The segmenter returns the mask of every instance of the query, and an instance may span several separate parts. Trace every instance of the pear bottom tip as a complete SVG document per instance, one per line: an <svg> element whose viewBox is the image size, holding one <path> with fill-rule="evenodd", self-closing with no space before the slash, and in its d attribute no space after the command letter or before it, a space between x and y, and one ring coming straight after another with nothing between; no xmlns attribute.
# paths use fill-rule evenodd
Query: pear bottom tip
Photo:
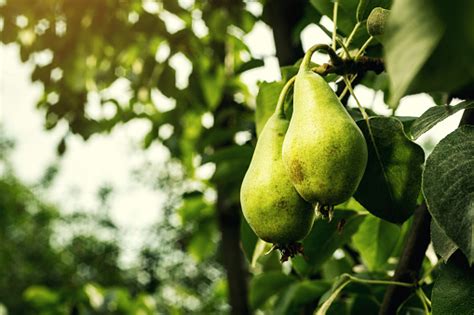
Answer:
<svg viewBox="0 0 474 315"><path fill-rule="evenodd" d="M334 205L326 205L318 202L314 205L314 209L317 217L320 217L329 221L330 222L332 221L334 214Z"/></svg>
<svg viewBox="0 0 474 315"><path fill-rule="evenodd" d="M302 255L305 259L303 243L297 242L290 242L292 243L284 244L274 244L273 249L278 249L281 254L280 262L284 262L288 261L289 258L292 258L298 255Z"/></svg>

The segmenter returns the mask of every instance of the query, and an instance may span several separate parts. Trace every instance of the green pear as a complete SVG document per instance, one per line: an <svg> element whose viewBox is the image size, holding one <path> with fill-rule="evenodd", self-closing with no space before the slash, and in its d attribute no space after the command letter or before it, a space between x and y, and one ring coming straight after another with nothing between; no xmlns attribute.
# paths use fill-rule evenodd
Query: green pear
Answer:
<svg viewBox="0 0 474 315"><path fill-rule="evenodd" d="M281 153L284 137L289 124L288 120L282 117L278 113L274 113L266 123L260 135L249 167L242 183L240 195L242 210L245 218L258 237L265 241L278 245L282 249L304 238L310 231L314 220L315 214L310 204L306 203L298 194L291 182L282 161Z"/></svg>
<svg viewBox="0 0 474 315"><path fill-rule="evenodd" d="M367 162L367 146L363 134L350 116L326 81L319 75L310 70L308 66L301 66L295 80L293 111L290 124L283 143L282 157L292 183L300 195L307 201L315 205L331 208L335 205L344 202L354 194L364 173Z"/></svg>

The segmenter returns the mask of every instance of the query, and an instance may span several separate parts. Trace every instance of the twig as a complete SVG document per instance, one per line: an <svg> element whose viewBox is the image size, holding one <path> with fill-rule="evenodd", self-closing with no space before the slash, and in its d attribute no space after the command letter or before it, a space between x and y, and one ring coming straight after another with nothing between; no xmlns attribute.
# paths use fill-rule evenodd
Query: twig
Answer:
<svg viewBox="0 0 474 315"><path fill-rule="evenodd" d="M336 42L337 26L338 8L338 2L337 0L334 2L333 9L333 23L332 42L332 49L335 50L336 50Z"/></svg>

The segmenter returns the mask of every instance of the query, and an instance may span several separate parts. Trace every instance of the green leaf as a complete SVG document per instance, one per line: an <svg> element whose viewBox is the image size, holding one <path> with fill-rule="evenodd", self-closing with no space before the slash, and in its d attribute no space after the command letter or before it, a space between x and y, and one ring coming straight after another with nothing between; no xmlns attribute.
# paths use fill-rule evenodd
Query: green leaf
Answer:
<svg viewBox="0 0 474 315"><path fill-rule="evenodd" d="M410 132L413 139L416 139L436 125L438 123L459 111L463 109L474 108L474 101L465 101L453 106L435 106L430 108L426 111L418 118L415 121L411 127Z"/></svg>
<svg viewBox="0 0 474 315"><path fill-rule="evenodd" d="M285 83L281 81L276 82L261 82L259 87L259 91L256 100L256 109L255 116L257 136L259 135L268 119L274 112L278 101L279 95Z"/></svg>
<svg viewBox="0 0 474 315"><path fill-rule="evenodd" d="M294 66L285 66L280 68L280 69L282 80L286 82L287 81L297 74L297 73L299 70L299 66Z"/></svg>
<svg viewBox="0 0 474 315"><path fill-rule="evenodd" d="M394 118L380 117L371 117L369 121L371 129L371 135L365 121L357 122L363 133L367 142L368 150L368 164L361 182L354 196L369 212L380 218L393 223L402 223L410 217L417 205L417 199L420 192L422 167L424 160L424 153L421 147L407 138L403 130L402 122Z"/></svg>
<svg viewBox="0 0 474 315"><path fill-rule="evenodd" d="M423 308L423 304L421 302L419 297L414 293L412 293L399 307L397 311L397 315L426 315L426 314Z"/></svg>
<svg viewBox="0 0 474 315"><path fill-rule="evenodd" d="M252 69L264 66L264 61L260 59L252 59L247 62L246 62L239 66L240 67L236 70L236 74L239 74Z"/></svg>
<svg viewBox="0 0 474 315"><path fill-rule="evenodd" d="M411 307L405 307L397 311L397 315L426 315L425 311L421 308Z"/></svg>
<svg viewBox="0 0 474 315"><path fill-rule="evenodd" d="M387 32L384 39L387 70L391 78L392 97L389 102L392 107L396 107L402 96L413 93L439 91L452 92L464 87L474 81L474 65L473 61L474 49L474 2L470 1L460 1L455 4L440 0L401 0L395 2L392 8L392 13L387 26ZM451 62L446 62L446 56L450 56Z"/></svg>
<svg viewBox="0 0 474 315"><path fill-rule="evenodd" d="M215 253L216 247L216 243L211 241L217 233L217 224L213 218L207 218L200 221L189 242L186 248L189 254L198 262L200 262Z"/></svg>
<svg viewBox="0 0 474 315"><path fill-rule="evenodd" d="M357 8L356 16L358 21L360 22L366 20L374 8L379 7L387 9L391 7L392 1L390 0L360 0L358 5Z"/></svg>
<svg viewBox="0 0 474 315"><path fill-rule="evenodd" d="M392 253L393 257L397 257L401 255L405 246L405 241L409 232L410 232L413 221L413 217L411 217L411 218L405 221L401 226L400 236L396 246Z"/></svg>
<svg viewBox="0 0 474 315"><path fill-rule="evenodd" d="M392 8L391 17L388 23L385 38L386 67L391 79L391 84L392 96L390 103L394 107L407 90L415 77L434 50L441 39L443 34L443 26L433 9L428 0L401 0L395 2Z"/></svg>
<svg viewBox="0 0 474 315"><path fill-rule="evenodd" d="M358 315L362 314L367 315L378 315L379 305L374 297L362 295L357 295L354 299L354 300L351 306L351 310L350 314L353 315Z"/></svg>
<svg viewBox="0 0 474 315"><path fill-rule="evenodd" d="M330 283L320 280L311 281L307 280L303 280L290 286L280 298L275 308L274 315L297 314L301 307L310 303L314 303L319 298L331 287Z"/></svg>
<svg viewBox="0 0 474 315"><path fill-rule="evenodd" d="M298 256L293 259L293 263L296 270L301 274L310 274L314 271L318 270L324 263L327 260L331 257L335 250L350 241L351 236L355 233L364 219L365 215L356 213L352 211L340 210L335 210L333 219L330 223L326 220L320 219L315 220L312 230L303 242L305 258Z"/></svg>
<svg viewBox="0 0 474 315"><path fill-rule="evenodd" d="M435 252L436 252L446 263L451 256L458 248L455 243L451 240L436 222L433 218L431 221L430 230L431 238Z"/></svg>
<svg viewBox="0 0 474 315"><path fill-rule="evenodd" d="M357 21L356 20L356 11L359 4L359 0L338 0L338 12L337 23L338 29L342 31L345 35L349 35ZM333 1L323 0L310 0L311 4L322 14L328 16L331 20L333 16Z"/></svg>
<svg viewBox="0 0 474 315"><path fill-rule="evenodd" d="M352 273L354 264L352 260L349 255L345 255L341 258L337 259L333 256L324 263L321 269L321 274L323 279L332 280L340 275L344 273Z"/></svg>
<svg viewBox="0 0 474 315"><path fill-rule="evenodd" d="M162 71L158 80L157 86L161 93L168 97L174 97L176 94L177 89L176 86L176 73L175 69L171 67L168 63L166 63Z"/></svg>
<svg viewBox="0 0 474 315"><path fill-rule="evenodd" d="M203 199L203 193L197 191L189 193L183 196L183 205L176 210L181 219L184 223L188 223L196 221L204 217L213 217L213 207Z"/></svg>
<svg viewBox="0 0 474 315"><path fill-rule="evenodd" d="M36 286L31 286L26 289L23 295L25 300L37 307L43 307L55 305L59 302L60 298L58 293L53 291L46 287L42 286L38 286L34 285Z"/></svg>
<svg viewBox="0 0 474 315"><path fill-rule="evenodd" d="M354 246L358 249L363 260L369 270L381 270L386 264L388 259L391 255L398 241L401 230L399 226L380 219L373 216L367 216L360 226L356 234L354 234L353 239Z"/></svg>
<svg viewBox="0 0 474 315"><path fill-rule="evenodd" d="M349 305L349 301L347 300L337 300L333 302L327 312L326 315L350 315Z"/></svg>
<svg viewBox="0 0 474 315"><path fill-rule="evenodd" d="M252 147L247 145L246 146L234 145L230 145L215 151L212 155L205 155L202 160L202 164L210 162L218 163L234 159L243 159L248 158L249 155L252 155L253 151Z"/></svg>
<svg viewBox="0 0 474 315"><path fill-rule="evenodd" d="M440 141L426 161L426 166L423 175L423 191L429 211L436 222L446 234L466 255L471 264L474 260L474 193L474 126L465 125L459 128Z"/></svg>
<svg viewBox="0 0 474 315"><path fill-rule="evenodd" d="M219 103L223 96L224 86L226 82L225 75L225 70L222 66L217 68L214 72L210 72L201 74L200 79L200 83L204 98L207 104L210 109L215 109Z"/></svg>
<svg viewBox="0 0 474 315"><path fill-rule="evenodd" d="M296 278L286 275L279 271L271 271L256 276L251 280L250 284L250 288L249 299L252 309L256 309L263 305L270 297L279 292L283 290L296 281Z"/></svg>
<svg viewBox="0 0 474 315"><path fill-rule="evenodd" d="M446 265L442 266L439 276L435 281L431 299L432 301L432 315L445 315L449 314L462 315L472 315L474 308L474 267L469 267L464 258L460 255L453 257Z"/></svg>

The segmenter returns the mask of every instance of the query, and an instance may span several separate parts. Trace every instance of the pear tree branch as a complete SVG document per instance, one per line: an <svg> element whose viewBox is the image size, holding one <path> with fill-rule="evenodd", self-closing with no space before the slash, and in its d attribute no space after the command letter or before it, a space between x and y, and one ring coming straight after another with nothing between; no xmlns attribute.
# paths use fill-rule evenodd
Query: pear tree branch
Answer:
<svg viewBox="0 0 474 315"><path fill-rule="evenodd" d="M359 56L357 60L353 59L342 59L336 55L336 59L331 53L331 63L326 63L319 66L313 68L312 70L317 73L323 76L330 74L346 75L349 74L362 74L366 72L372 71L379 74L385 70L384 61L380 58L375 58L363 56Z"/></svg>

